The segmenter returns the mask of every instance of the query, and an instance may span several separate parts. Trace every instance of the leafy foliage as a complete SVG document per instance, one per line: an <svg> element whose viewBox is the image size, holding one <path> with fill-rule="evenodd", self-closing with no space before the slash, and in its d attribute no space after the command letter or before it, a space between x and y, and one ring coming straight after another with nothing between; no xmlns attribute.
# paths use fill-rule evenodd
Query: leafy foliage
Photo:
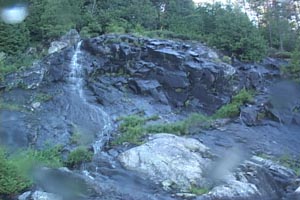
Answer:
<svg viewBox="0 0 300 200"><path fill-rule="evenodd" d="M12 25L4 24L4 23L0 21L0 52L4 52L9 55L18 55L22 53L28 47L29 41L29 32L27 27L22 23L23 24Z"/></svg>
<svg viewBox="0 0 300 200"><path fill-rule="evenodd" d="M236 117L240 112L240 108L243 104L252 102L253 98L253 92L242 88L237 94L232 97L232 101L218 109L215 114L211 116L207 116L200 114L195 113L191 115L187 118L181 121L169 123L159 124L153 124L147 125L146 123L151 120L157 120L157 117L152 117L146 118L135 115L131 115L126 117L119 118L123 122L119 125L119 129L121 133L121 135L111 143L114 145L121 144L125 142L129 142L133 144L141 144L141 140L144 135L151 133L155 134L158 133L169 133L179 135L185 135L190 133L190 129L197 127L204 128L209 128L213 120L220 118L227 118Z"/></svg>
<svg viewBox="0 0 300 200"><path fill-rule="evenodd" d="M159 133L168 133L180 135L185 135L189 133L189 128L197 124L204 128L208 128L211 120L210 118L200 114L193 114L186 119L182 121L175 122L162 124L153 124L147 125L145 122L158 119L155 115L155 117L144 118L136 115L133 115L121 118L122 122L119 127L121 134L117 139L111 143L115 145L117 144L121 144L125 142L129 142L133 144L141 144L141 139L145 134L152 133L154 134Z"/></svg>
<svg viewBox="0 0 300 200"><path fill-rule="evenodd" d="M0 110L4 110L17 111L23 111L25 110L22 106L17 104L9 103L1 102L0 100Z"/></svg>
<svg viewBox="0 0 300 200"><path fill-rule="evenodd" d="M29 10L30 14L24 22L18 25L10 25L0 24L0 50L10 55L14 55L24 51L28 45L29 40L35 44L46 44L66 33L69 29L74 28L78 30L82 37L93 37L105 33L127 33L131 32L154 37L159 37L200 40L218 48L224 51L227 55L236 57L243 60L260 60L266 53L267 44L263 36L269 33L267 29L273 28L271 33L275 35L270 38L274 40L271 46L279 49L278 41L288 43L292 43L293 37L282 31L286 28L292 32L292 27L287 23L277 23L276 18L265 18L270 20L266 27L262 26L258 29L241 9L232 5L226 6L219 4L205 4L197 7L192 0L110 0L97 1L87 0L29 0ZM268 42L271 42L268 37Z"/></svg>
<svg viewBox="0 0 300 200"><path fill-rule="evenodd" d="M190 193L198 195L202 195L208 193L209 191L209 189L205 188L201 188L193 186L190 188Z"/></svg>
<svg viewBox="0 0 300 200"><path fill-rule="evenodd" d="M296 49L292 52L291 59L288 66L283 68L283 72L294 79L300 79L300 45L298 45Z"/></svg>
<svg viewBox="0 0 300 200"><path fill-rule="evenodd" d="M239 110L240 106L241 106L246 103L250 103L253 99L253 92L249 91L245 90L247 89L242 89L236 95L232 97L232 101L230 103L223 106L219 109L216 112L213 116L213 118L220 118L233 117L237 116L240 112Z"/></svg>
<svg viewBox="0 0 300 200"><path fill-rule="evenodd" d="M13 154L15 155L8 156L6 152L3 148L0 148L0 194L9 195L15 194L31 186L32 185L32 181L30 177L31 171L34 167L40 166L53 167L61 167L62 165L60 154L60 147L56 147L54 148L50 148L40 151L30 149Z"/></svg>
<svg viewBox="0 0 300 200"><path fill-rule="evenodd" d="M69 154L66 162L67 166L72 167L73 167L82 163L86 162L90 162L92 160L93 154L89 150L84 147L79 147L73 151Z"/></svg>
<svg viewBox="0 0 300 200"><path fill-rule="evenodd" d="M0 148L0 194L6 194L4 195L15 194L30 186L30 181L20 173L19 172L17 168L7 157L6 153L3 148Z"/></svg>

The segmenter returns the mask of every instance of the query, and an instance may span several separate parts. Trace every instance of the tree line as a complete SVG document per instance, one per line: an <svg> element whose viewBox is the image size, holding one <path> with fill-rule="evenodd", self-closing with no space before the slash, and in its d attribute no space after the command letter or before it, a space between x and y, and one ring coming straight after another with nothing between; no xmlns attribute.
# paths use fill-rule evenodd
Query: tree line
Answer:
<svg viewBox="0 0 300 200"><path fill-rule="evenodd" d="M155 36L197 40L208 44L221 50L226 54L247 61L256 61L262 59L268 52L293 51L296 47L299 30L299 2L295 0L282 1L270 0L242 0L238 3L223 5L219 3L195 5L192 0L28 0L29 15L23 23L15 25L10 25L0 22L0 51L10 56L20 55L31 46L39 45L44 46L63 35L72 28L78 30L82 37L91 37L106 33L137 33L141 35ZM254 12L255 23L249 17L249 11Z"/></svg>

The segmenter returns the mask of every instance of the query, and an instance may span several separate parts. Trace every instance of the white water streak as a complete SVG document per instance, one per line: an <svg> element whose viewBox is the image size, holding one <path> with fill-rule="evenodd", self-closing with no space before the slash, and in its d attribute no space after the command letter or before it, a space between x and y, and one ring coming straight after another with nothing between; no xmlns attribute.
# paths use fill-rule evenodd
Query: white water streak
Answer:
<svg viewBox="0 0 300 200"><path fill-rule="evenodd" d="M94 123L98 123L101 124L101 120L103 122L104 126L98 136L99 138L100 139L95 142L94 142L93 146L95 154L101 151L101 150L108 138L110 132L112 128L111 120L108 114L99 107L92 104L88 103L83 91L84 83L84 77L83 68L79 61L80 60L81 52L80 48L82 43L82 41L80 41L77 45L75 51L75 52L71 60L71 64L70 65L71 71L69 75L69 81L71 86L71 90L74 92L78 93L79 96L87 107L89 107L91 111L95 111L90 115L90 121L91 119Z"/></svg>

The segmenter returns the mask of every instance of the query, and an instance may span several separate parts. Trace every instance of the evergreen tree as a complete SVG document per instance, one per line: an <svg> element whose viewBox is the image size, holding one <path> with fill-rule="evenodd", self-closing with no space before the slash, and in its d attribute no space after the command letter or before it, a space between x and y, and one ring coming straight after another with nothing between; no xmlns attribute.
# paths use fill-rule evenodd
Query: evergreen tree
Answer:
<svg viewBox="0 0 300 200"><path fill-rule="evenodd" d="M215 29L212 33L209 40L210 44L227 52L240 59L245 60L258 60L264 57L266 52L266 42L260 34L259 30L254 26L245 13L242 13L240 9L228 6L224 9L220 7L216 9L215 14Z"/></svg>
<svg viewBox="0 0 300 200"><path fill-rule="evenodd" d="M17 24L13 25L7 24L0 22L0 52L3 52L9 55L18 55L23 52L28 47L29 41L29 32L25 24L26 23Z"/></svg>
<svg viewBox="0 0 300 200"><path fill-rule="evenodd" d="M294 79L298 80L299 82L300 78L300 45L298 41L296 47L292 53L291 59L289 65L286 67L284 72Z"/></svg>

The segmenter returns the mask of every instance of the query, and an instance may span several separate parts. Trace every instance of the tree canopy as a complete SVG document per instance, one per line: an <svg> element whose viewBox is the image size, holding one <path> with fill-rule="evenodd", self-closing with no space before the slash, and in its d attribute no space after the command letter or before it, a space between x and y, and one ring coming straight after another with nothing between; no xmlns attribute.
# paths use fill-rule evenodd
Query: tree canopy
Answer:
<svg viewBox="0 0 300 200"><path fill-rule="evenodd" d="M218 3L195 5L192 0L69 0L28 0L29 15L23 23L16 25L7 25L0 21L0 51L10 55L15 55L23 52L30 46L37 44L48 45L52 41L60 37L72 28L78 30L83 37L91 37L110 32L147 34L154 33L160 36L176 37L186 39L198 40L204 42L221 50L226 54L248 61L254 61L259 60L265 56L268 48L283 51L294 51L295 43L299 33L299 4L297 0L284 2L271 0L242 0L238 4L224 5ZM246 13L249 9L255 13L256 22L251 21Z"/></svg>

